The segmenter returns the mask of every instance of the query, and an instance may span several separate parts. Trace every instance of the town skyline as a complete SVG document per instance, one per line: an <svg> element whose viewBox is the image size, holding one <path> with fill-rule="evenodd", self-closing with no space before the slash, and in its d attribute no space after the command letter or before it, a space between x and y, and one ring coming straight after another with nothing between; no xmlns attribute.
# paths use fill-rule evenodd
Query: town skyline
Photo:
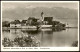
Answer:
<svg viewBox="0 0 80 52"><path fill-rule="evenodd" d="M64 23L68 23L72 25L69 26L77 26L78 22L78 3L76 2L68 2L70 3L66 2L68 3L60 2L62 3L54 2L49 2L51 3L45 2L41 3L40 1L40 3L36 2L37 3L33 2L29 2L31 3L25 2L10 2L12 3L8 2L3 2L2 5L2 14L3 18L2 16L2 21L12 21L17 19L18 20L25 20L26 18L26 20L30 17L34 17L40 19L41 21L41 12L44 12L44 17L53 17L53 21L54 20L60 21Z"/></svg>

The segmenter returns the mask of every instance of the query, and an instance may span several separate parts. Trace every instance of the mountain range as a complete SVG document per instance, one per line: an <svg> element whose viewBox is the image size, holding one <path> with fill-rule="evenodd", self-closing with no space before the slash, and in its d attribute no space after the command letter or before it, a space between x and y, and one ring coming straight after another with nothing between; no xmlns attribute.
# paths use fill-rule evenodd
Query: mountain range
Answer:
<svg viewBox="0 0 80 52"><path fill-rule="evenodd" d="M65 8L61 7L50 7L52 8L43 7L29 8L24 8L18 7L14 9L8 9L10 10L7 9L2 11L2 21L9 21L17 19L22 20L26 20L30 17L34 17L40 19L41 19L41 12L45 13L44 14L44 17L53 17L53 20L59 21L63 23L67 23L71 26L77 26L78 24L78 10L74 9Z"/></svg>

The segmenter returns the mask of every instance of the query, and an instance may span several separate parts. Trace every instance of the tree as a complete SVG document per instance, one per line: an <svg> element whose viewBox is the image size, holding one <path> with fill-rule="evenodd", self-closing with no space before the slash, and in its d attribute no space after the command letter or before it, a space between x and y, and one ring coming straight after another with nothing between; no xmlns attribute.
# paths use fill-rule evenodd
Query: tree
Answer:
<svg viewBox="0 0 80 52"><path fill-rule="evenodd" d="M63 24L62 23L62 27L65 27L67 25Z"/></svg>
<svg viewBox="0 0 80 52"><path fill-rule="evenodd" d="M13 21L17 24L18 23L20 23L20 21L18 20Z"/></svg>
<svg viewBox="0 0 80 52"><path fill-rule="evenodd" d="M2 22L2 27L10 27L10 23L11 22L6 21Z"/></svg>
<svg viewBox="0 0 80 52"><path fill-rule="evenodd" d="M38 23L37 20L39 20L33 17L29 17L28 20L29 25L35 26L39 24Z"/></svg>

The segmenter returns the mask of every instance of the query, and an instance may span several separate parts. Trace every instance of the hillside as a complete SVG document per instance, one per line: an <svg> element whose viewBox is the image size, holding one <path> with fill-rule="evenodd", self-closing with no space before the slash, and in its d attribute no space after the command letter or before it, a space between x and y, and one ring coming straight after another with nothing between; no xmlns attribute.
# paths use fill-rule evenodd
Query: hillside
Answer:
<svg viewBox="0 0 80 52"><path fill-rule="evenodd" d="M2 19L3 21L7 20L7 21L11 20L20 19L27 19L29 17L35 17L41 19L41 12L43 11L44 12L44 16L49 16L53 17L53 20L56 20L57 22L57 20L64 23L69 23L71 27L72 26L77 26L78 22L77 24L78 20L77 21L78 17L78 13L77 10L67 8L57 7L48 8L44 7L28 8L24 8L18 7L17 8L9 10L6 10L2 11L2 17L3 15Z"/></svg>

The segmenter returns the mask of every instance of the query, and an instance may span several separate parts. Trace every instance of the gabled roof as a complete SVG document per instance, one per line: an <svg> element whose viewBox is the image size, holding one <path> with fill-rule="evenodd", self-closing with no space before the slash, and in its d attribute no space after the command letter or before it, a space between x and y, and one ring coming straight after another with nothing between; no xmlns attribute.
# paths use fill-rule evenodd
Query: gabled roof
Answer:
<svg viewBox="0 0 80 52"><path fill-rule="evenodd" d="M50 21L48 20L52 21L53 19L53 17L44 17L44 21Z"/></svg>
<svg viewBox="0 0 80 52"><path fill-rule="evenodd" d="M11 24L20 24L21 22L16 20L11 22L9 23Z"/></svg>

